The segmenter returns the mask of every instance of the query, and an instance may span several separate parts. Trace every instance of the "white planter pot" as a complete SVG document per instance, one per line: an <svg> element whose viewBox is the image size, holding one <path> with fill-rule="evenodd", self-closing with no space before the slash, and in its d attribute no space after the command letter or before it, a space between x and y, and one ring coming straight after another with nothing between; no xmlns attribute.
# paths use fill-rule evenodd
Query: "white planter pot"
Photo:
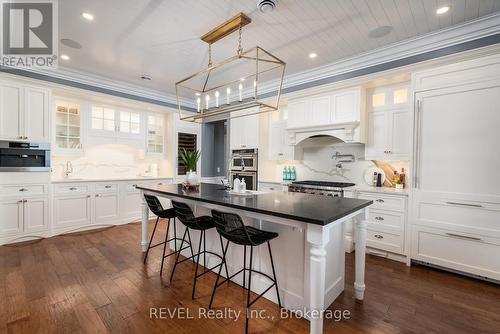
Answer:
<svg viewBox="0 0 500 334"><path fill-rule="evenodd" d="M186 182L189 184L198 184L198 178L196 172L190 171L186 174Z"/></svg>

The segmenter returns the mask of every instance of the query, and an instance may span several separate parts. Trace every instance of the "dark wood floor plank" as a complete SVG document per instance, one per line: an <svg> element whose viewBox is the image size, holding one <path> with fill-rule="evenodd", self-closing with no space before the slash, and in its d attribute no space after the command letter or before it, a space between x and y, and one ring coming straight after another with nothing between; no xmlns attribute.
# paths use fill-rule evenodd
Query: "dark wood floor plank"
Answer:
<svg viewBox="0 0 500 334"><path fill-rule="evenodd" d="M17 270L9 273L6 278L5 287L5 292L6 296L5 300L7 313L7 324L22 320L29 317L29 308L27 304L26 294L23 276L21 270Z"/></svg>
<svg viewBox="0 0 500 334"><path fill-rule="evenodd" d="M171 284L168 279L172 266L172 258L166 260L163 279L159 275L162 248L152 249L145 266L139 246L141 230L140 224L135 223L101 230L54 237L42 241L0 248L0 302L0 322L0 333L231 333L241 333L244 329L244 318L237 321L230 319L150 319L149 310L153 307L185 307L195 314L208 304L215 277L212 273L201 277L197 284L197 299L191 300L192 277L194 265L188 261L180 265ZM346 289L329 308L333 310L349 310L352 319L339 321L325 320L324 333L440 333L500 333L500 286L421 266L407 267L403 264L374 256L367 256L366 279L367 288L364 303L356 302L354 296L354 254L348 254L346 258ZM275 304L261 298L252 308L265 309L269 319L251 320L250 333L308 333L309 323L302 319L279 319L280 314ZM238 285L233 284L219 288L213 309L229 308L244 311L246 294ZM157 231L157 242L165 237L165 224L161 223Z"/></svg>

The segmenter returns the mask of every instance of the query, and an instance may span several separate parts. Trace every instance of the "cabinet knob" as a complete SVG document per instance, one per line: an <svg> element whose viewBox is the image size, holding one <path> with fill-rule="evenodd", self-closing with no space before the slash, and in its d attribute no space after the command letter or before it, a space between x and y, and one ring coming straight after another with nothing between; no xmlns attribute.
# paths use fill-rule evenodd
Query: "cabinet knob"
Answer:
<svg viewBox="0 0 500 334"><path fill-rule="evenodd" d="M88 195L87 194L87 198L90 198L92 196Z"/></svg>
<svg viewBox="0 0 500 334"><path fill-rule="evenodd" d="M23 200L18 200L17 202L18 204L23 203Z"/></svg>
<svg viewBox="0 0 500 334"><path fill-rule="evenodd" d="M99 194L96 194L95 197L99 197Z"/></svg>
<svg viewBox="0 0 500 334"><path fill-rule="evenodd" d="M383 236L378 234L374 235L374 237L378 239L383 239Z"/></svg>
<svg viewBox="0 0 500 334"><path fill-rule="evenodd" d="M23 200L23 203L27 203L29 201L27 200Z"/></svg>
<svg viewBox="0 0 500 334"><path fill-rule="evenodd" d="M28 191L28 189L24 188L20 188L19 191L22 192Z"/></svg>
<svg viewBox="0 0 500 334"><path fill-rule="evenodd" d="M106 185L105 188L108 189L112 187L110 185Z"/></svg>
<svg viewBox="0 0 500 334"><path fill-rule="evenodd" d="M379 221L384 221L384 218L379 216L375 217L375 219Z"/></svg>
<svg viewBox="0 0 500 334"><path fill-rule="evenodd" d="M385 201L382 199L377 199L376 202L380 203L384 203Z"/></svg>
<svg viewBox="0 0 500 334"><path fill-rule="evenodd" d="M17 136L17 139L23 139L23 137L21 136Z"/></svg>

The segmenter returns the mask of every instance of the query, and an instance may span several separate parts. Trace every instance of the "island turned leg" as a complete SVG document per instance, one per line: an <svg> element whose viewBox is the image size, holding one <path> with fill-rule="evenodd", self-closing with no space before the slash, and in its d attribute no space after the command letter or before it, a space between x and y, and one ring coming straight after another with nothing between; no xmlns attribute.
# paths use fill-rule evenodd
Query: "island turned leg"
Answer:
<svg viewBox="0 0 500 334"><path fill-rule="evenodd" d="M354 285L355 293L355 298L360 301L364 299L365 283L364 281L365 273L366 241L367 231L366 229L367 227L369 211L368 207L363 210L360 216L356 219L356 231L355 254L355 281Z"/></svg>
<svg viewBox="0 0 500 334"><path fill-rule="evenodd" d="M141 244L142 250L144 253L147 249L148 245L148 229L149 213L149 209L144 197L144 193L145 192L141 191L141 208L142 212L141 227Z"/></svg>
<svg viewBox="0 0 500 334"><path fill-rule="evenodd" d="M326 270L326 257L327 253L325 247L329 240L328 229L322 226L309 224L307 228L307 242L311 245L310 252L309 290L311 318L310 319L310 334L316 334L323 333L323 319L322 317L324 309Z"/></svg>

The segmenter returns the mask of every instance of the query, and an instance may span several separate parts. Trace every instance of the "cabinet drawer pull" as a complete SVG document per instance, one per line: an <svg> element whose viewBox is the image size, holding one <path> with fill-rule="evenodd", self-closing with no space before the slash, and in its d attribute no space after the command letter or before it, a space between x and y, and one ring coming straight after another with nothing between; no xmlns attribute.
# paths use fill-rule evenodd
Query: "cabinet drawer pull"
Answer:
<svg viewBox="0 0 500 334"><path fill-rule="evenodd" d="M374 235L374 237L378 239L383 239L383 236L378 234Z"/></svg>
<svg viewBox="0 0 500 334"><path fill-rule="evenodd" d="M99 197L99 194L96 194L95 197Z"/></svg>
<svg viewBox="0 0 500 334"><path fill-rule="evenodd" d="M22 158L28 158L28 155L23 154L18 157Z"/></svg>
<svg viewBox="0 0 500 334"><path fill-rule="evenodd" d="M77 190L77 188L73 187L69 188L70 192L71 191Z"/></svg>
<svg viewBox="0 0 500 334"><path fill-rule="evenodd" d="M106 185L105 188L108 189L112 187L110 185Z"/></svg>
<svg viewBox="0 0 500 334"><path fill-rule="evenodd" d="M376 219L374 220L383 221L384 221L384 218L379 216L378 216L374 218Z"/></svg>
<svg viewBox="0 0 500 334"><path fill-rule="evenodd" d="M478 241L482 241L482 239L481 238L468 236L458 234L450 233L446 233L447 236L458 238L471 240Z"/></svg>
<svg viewBox="0 0 500 334"><path fill-rule="evenodd" d="M161 183L156 184L159 185L163 185L163 183L159 182Z"/></svg>
<svg viewBox="0 0 500 334"><path fill-rule="evenodd" d="M22 192L28 191L28 189L24 188L20 188L19 191Z"/></svg>
<svg viewBox="0 0 500 334"><path fill-rule="evenodd" d="M477 208L481 208L484 206L477 204L464 203L454 202L444 202L447 204L460 206L473 207Z"/></svg>
<svg viewBox="0 0 500 334"><path fill-rule="evenodd" d="M378 200L374 200L379 203L383 203L386 202L382 199L376 199Z"/></svg>

